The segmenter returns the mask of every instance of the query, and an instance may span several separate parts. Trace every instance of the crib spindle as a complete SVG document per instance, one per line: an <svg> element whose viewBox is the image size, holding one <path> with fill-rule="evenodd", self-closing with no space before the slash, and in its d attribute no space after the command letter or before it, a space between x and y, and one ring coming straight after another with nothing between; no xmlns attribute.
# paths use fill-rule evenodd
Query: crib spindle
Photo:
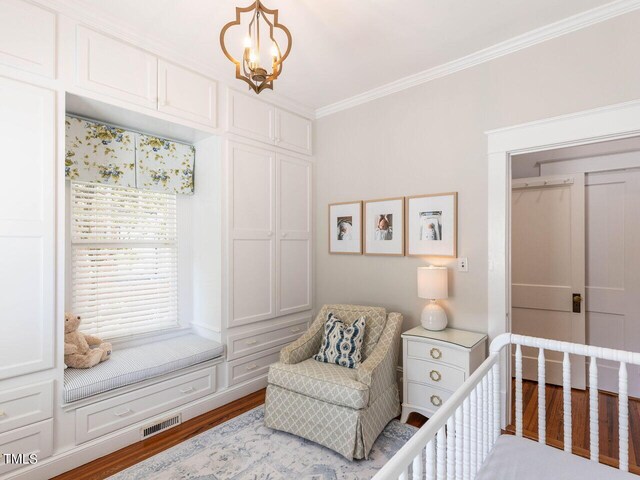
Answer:
<svg viewBox="0 0 640 480"><path fill-rule="evenodd" d="M463 403L463 480L470 480L470 447L471 443L470 424L470 397L466 397Z"/></svg>
<svg viewBox="0 0 640 480"><path fill-rule="evenodd" d="M500 410L501 406L500 385L500 374L499 363L497 363L492 367L493 373L492 372L493 382L493 397L492 401L493 409L493 426L492 445L497 440L501 433L501 425Z"/></svg>
<svg viewBox="0 0 640 480"><path fill-rule="evenodd" d="M483 463L485 459L488 454L489 448L489 407L490 405L489 398L488 379L485 375L482 380L483 400L482 410L483 418L483 427L482 450L482 459L481 463Z"/></svg>
<svg viewBox="0 0 640 480"><path fill-rule="evenodd" d="M544 349L540 347L538 358L538 442L545 444L546 442L546 397L545 360Z"/></svg>
<svg viewBox="0 0 640 480"><path fill-rule="evenodd" d="M477 441L476 464L478 467L476 470L477 472L482 464L483 444L484 444L483 438L484 434L483 406L484 404L484 393L482 389L482 382L480 382L477 388L478 392L477 407L477 417L478 421L477 434Z"/></svg>
<svg viewBox="0 0 640 480"><path fill-rule="evenodd" d="M470 478L473 479L475 475L477 463L477 391L477 387L472 390L470 400Z"/></svg>
<svg viewBox="0 0 640 480"><path fill-rule="evenodd" d="M413 463L412 480L422 480L423 478L423 464L422 455L420 454L415 457L413 461Z"/></svg>
<svg viewBox="0 0 640 480"><path fill-rule="evenodd" d="M436 473L435 454L435 445L434 440L430 440L426 447L426 480L435 480Z"/></svg>
<svg viewBox="0 0 640 480"><path fill-rule="evenodd" d="M488 437L490 445L493 445L493 439L494 425L493 418L494 420L493 402L494 398L493 383L493 376L490 371L486 377L488 382L489 404L487 408L489 416L489 422Z"/></svg>
<svg viewBox="0 0 640 480"><path fill-rule="evenodd" d="M408 474L406 470L402 472L399 477L399 480L408 480Z"/></svg>
<svg viewBox="0 0 640 480"><path fill-rule="evenodd" d="M515 362L516 380L515 391L515 406L516 428L516 436L521 437L523 436L523 404L522 381L522 353L521 344L516 344Z"/></svg>
<svg viewBox="0 0 640 480"><path fill-rule="evenodd" d="M595 462L599 462L599 434L598 411L598 381L597 362L596 357L592 356L590 359L589 376L589 387L590 409L589 413L590 421L590 459Z"/></svg>
<svg viewBox="0 0 640 480"><path fill-rule="evenodd" d="M447 419L446 428L446 438L447 442L446 449L446 460L447 464L446 471L447 475L446 476L447 480L455 480L455 441L456 437L455 426L455 422L454 415L453 415Z"/></svg>
<svg viewBox="0 0 640 480"><path fill-rule="evenodd" d="M446 435L444 425L438 432L436 436L436 463L437 467L436 470L437 480L446 480Z"/></svg>
<svg viewBox="0 0 640 480"><path fill-rule="evenodd" d="M628 437L629 433L628 426L628 380L626 363L622 362L621 361L619 369L619 391L618 395L619 399L619 469L623 471L629 471L629 467L628 460L629 452Z"/></svg>
<svg viewBox="0 0 640 480"><path fill-rule="evenodd" d="M564 352L563 361L563 418L564 440L564 451L572 454L572 424L571 385L571 367L569 353Z"/></svg>
<svg viewBox="0 0 640 480"><path fill-rule="evenodd" d="M463 476L463 443L464 439L463 432L463 407L459 406L456 410L455 415L455 465L456 463L455 472L455 480L462 480Z"/></svg>

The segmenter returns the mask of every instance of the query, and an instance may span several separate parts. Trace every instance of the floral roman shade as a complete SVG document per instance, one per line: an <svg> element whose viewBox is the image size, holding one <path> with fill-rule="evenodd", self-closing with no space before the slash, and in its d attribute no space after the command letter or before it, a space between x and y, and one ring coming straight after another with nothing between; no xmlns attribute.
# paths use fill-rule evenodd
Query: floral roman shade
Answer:
<svg viewBox="0 0 640 480"><path fill-rule="evenodd" d="M192 145L188 145L130 131L74 117L66 116L66 144L65 175L67 179L183 194L194 194L194 173L195 149Z"/></svg>

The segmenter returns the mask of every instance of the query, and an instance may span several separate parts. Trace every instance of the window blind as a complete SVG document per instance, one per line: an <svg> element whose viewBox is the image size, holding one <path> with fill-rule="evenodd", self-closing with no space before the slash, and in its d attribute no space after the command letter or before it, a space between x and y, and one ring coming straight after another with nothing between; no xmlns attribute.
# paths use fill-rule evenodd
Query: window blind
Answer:
<svg viewBox="0 0 640 480"><path fill-rule="evenodd" d="M71 182L72 299L73 312L82 317L81 331L107 339L164 329L178 325L177 302L177 213L175 194L142 190L102 184Z"/></svg>

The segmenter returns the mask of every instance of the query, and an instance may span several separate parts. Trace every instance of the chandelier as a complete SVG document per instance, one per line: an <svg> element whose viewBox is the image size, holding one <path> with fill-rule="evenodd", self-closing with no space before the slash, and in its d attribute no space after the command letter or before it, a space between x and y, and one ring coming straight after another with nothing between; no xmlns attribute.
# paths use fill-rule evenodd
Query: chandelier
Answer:
<svg viewBox="0 0 640 480"><path fill-rule="evenodd" d="M245 81L258 95L263 89L273 89L273 81L277 79L282 71L282 66L284 61L290 53L292 42L292 38L288 29L278 22L278 9L270 10L263 5L260 0L256 0L254 4L244 8L236 7L236 19L228 23L223 27L220 33L220 39L221 47L226 57L235 64L235 78ZM247 31L244 41L241 61L233 57L227 49L225 43L225 36L231 27L241 25L241 15L248 12L251 19L246 27ZM286 37L287 43L284 53L276 39L275 34L277 30L282 31ZM262 63L260 58L268 58L271 64L268 71L268 63Z"/></svg>

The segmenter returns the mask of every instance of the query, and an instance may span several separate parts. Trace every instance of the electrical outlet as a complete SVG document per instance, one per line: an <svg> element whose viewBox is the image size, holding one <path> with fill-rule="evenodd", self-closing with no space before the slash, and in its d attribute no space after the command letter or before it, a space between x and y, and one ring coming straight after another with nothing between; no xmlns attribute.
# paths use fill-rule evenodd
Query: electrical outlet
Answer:
<svg viewBox="0 0 640 480"><path fill-rule="evenodd" d="M465 257L461 258L457 258L457 270L460 272L468 272L469 270L468 263L468 259Z"/></svg>

